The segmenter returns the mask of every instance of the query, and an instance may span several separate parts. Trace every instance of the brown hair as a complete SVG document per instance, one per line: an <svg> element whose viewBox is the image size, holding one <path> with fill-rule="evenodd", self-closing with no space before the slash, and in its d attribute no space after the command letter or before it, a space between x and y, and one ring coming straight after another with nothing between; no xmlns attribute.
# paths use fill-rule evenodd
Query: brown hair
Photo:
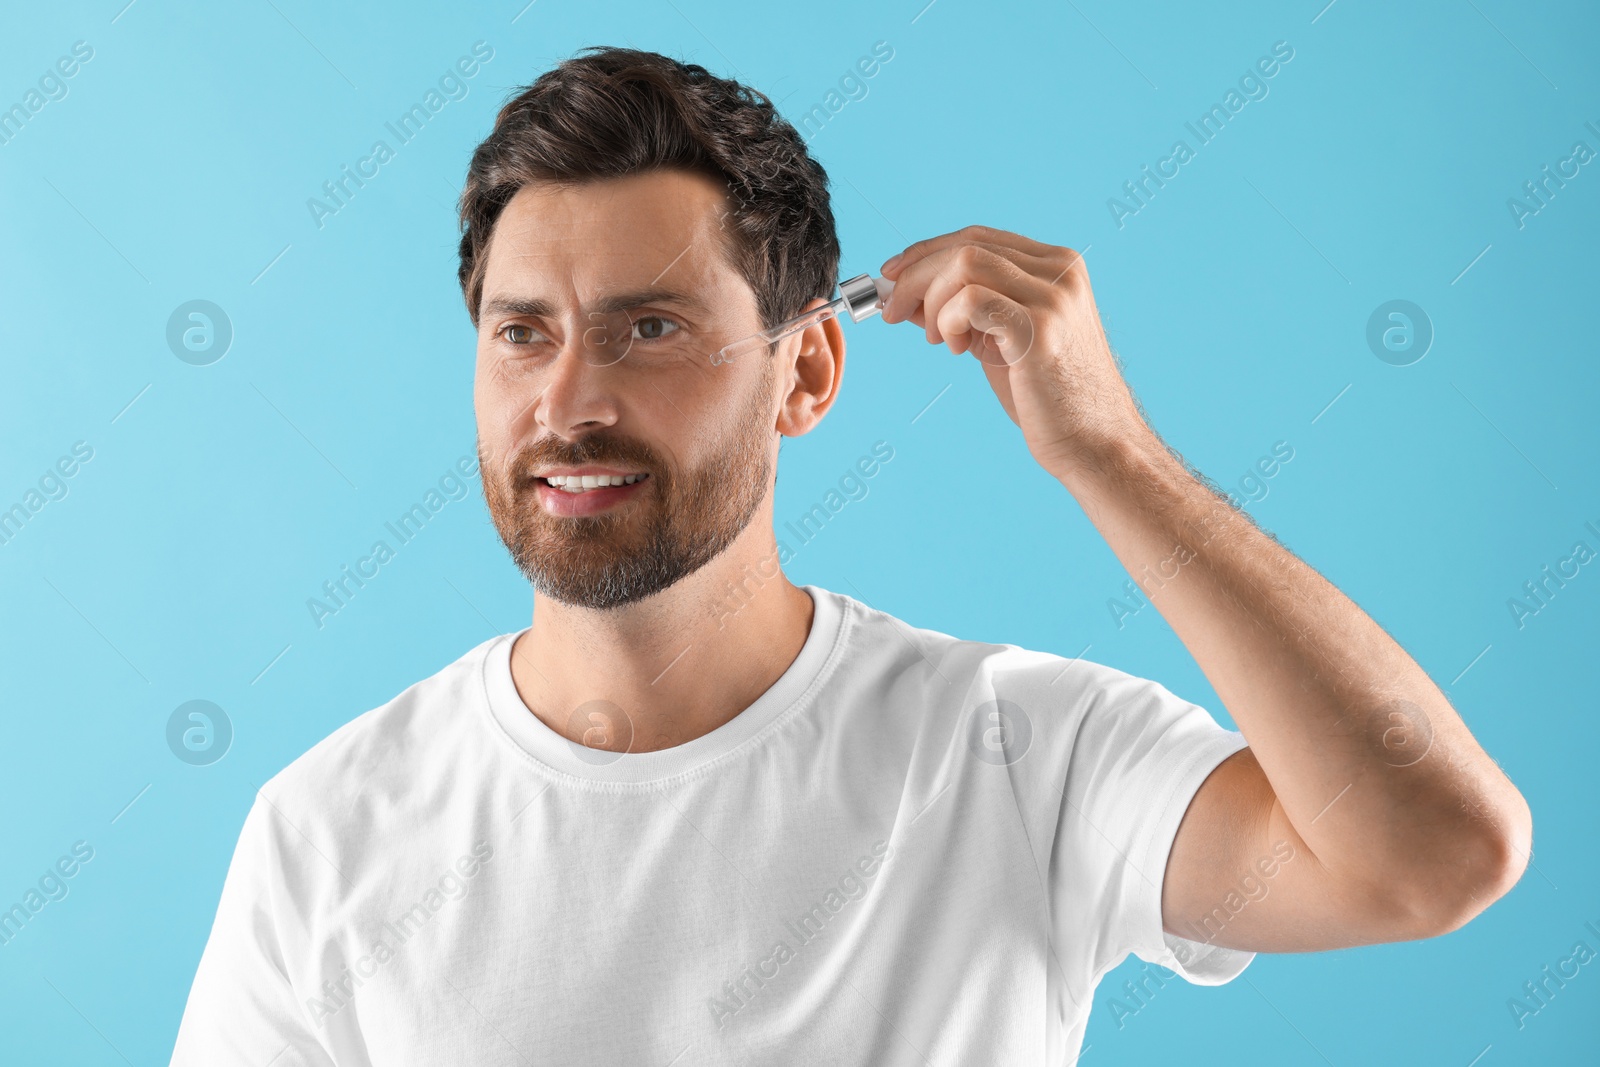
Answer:
<svg viewBox="0 0 1600 1067"><path fill-rule="evenodd" d="M724 219L725 254L754 292L764 328L798 314L809 300L832 295L840 253L824 170L809 154L799 133L761 92L651 51L592 46L539 77L500 109L493 131L474 151L459 204L461 230L459 280L474 327L482 294L485 253L497 219L517 190L531 182L579 183L674 168L702 173L726 183L733 206Z"/></svg>

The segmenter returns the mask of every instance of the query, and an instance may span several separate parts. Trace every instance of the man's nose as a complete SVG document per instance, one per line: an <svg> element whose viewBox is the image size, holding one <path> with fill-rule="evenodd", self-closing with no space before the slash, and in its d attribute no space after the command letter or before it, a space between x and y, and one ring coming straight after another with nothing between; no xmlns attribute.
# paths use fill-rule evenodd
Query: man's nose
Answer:
<svg viewBox="0 0 1600 1067"><path fill-rule="evenodd" d="M567 340L550 366L535 412L537 422L544 430L563 437L571 438L617 422L617 404L614 390L615 374L610 368L620 361L622 352L619 341L603 323L597 320L577 324L567 331Z"/></svg>

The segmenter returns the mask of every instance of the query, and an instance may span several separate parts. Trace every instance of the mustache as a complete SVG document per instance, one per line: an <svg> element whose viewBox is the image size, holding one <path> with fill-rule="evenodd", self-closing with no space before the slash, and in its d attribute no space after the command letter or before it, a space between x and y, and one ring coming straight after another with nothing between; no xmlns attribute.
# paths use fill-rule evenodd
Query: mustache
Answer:
<svg viewBox="0 0 1600 1067"><path fill-rule="evenodd" d="M505 468L513 483L532 482L536 471L557 467L602 464L643 471L657 478L664 472L665 467L655 450L641 442L616 435L589 435L575 442L567 442L551 437L540 438L516 454Z"/></svg>

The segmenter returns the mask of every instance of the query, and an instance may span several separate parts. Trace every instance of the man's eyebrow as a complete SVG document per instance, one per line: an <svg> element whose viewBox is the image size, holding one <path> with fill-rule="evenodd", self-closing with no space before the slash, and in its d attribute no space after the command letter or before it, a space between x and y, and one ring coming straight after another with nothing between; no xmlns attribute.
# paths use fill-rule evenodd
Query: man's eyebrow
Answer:
<svg viewBox="0 0 1600 1067"><path fill-rule="evenodd" d="M548 317L553 311L553 307L546 301L535 299L522 299L509 296L496 296L485 301L480 310L481 315L511 314L532 317Z"/></svg>
<svg viewBox="0 0 1600 1067"><path fill-rule="evenodd" d="M631 309L648 305L673 305L704 314L707 310L703 302L689 293L662 287L645 288L609 294L599 300L589 310L602 313ZM510 314L534 317L551 317L557 312L551 303L541 299L527 299L506 295L497 295L486 300L481 310L482 315Z"/></svg>
<svg viewBox="0 0 1600 1067"><path fill-rule="evenodd" d="M651 304L668 304L703 313L707 310L704 304L692 294L669 288L652 286L641 289L612 294L598 301L594 310L602 312L631 309Z"/></svg>

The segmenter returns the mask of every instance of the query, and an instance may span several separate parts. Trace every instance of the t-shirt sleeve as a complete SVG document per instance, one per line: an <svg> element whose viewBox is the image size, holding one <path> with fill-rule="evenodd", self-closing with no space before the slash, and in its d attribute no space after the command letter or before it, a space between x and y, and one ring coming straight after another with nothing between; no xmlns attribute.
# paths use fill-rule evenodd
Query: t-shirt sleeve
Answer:
<svg viewBox="0 0 1600 1067"><path fill-rule="evenodd" d="M279 817L259 793L243 825L224 883L215 919L192 985L171 1060L172 1067L265 1067L333 1067L333 1059L316 1035L289 982L277 904L283 868L279 836L272 822Z"/></svg>
<svg viewBox="0 0 1600 1067"><path fill-rule="evenodd" d="M1167 861L1180 822L1202 781L1227 757L1247 746L1242 734L1223 728L1204 708L1177 697L1159 683L1093 664L1094 672L1085 671L1066 769L1050 869L1055 914L1052 935L1086 941L1092 983L1131 954L1174 971L1194 984L1219 985L1241 974L1255 954L1185 939L1164 931L1160 894Z"/></svg>

